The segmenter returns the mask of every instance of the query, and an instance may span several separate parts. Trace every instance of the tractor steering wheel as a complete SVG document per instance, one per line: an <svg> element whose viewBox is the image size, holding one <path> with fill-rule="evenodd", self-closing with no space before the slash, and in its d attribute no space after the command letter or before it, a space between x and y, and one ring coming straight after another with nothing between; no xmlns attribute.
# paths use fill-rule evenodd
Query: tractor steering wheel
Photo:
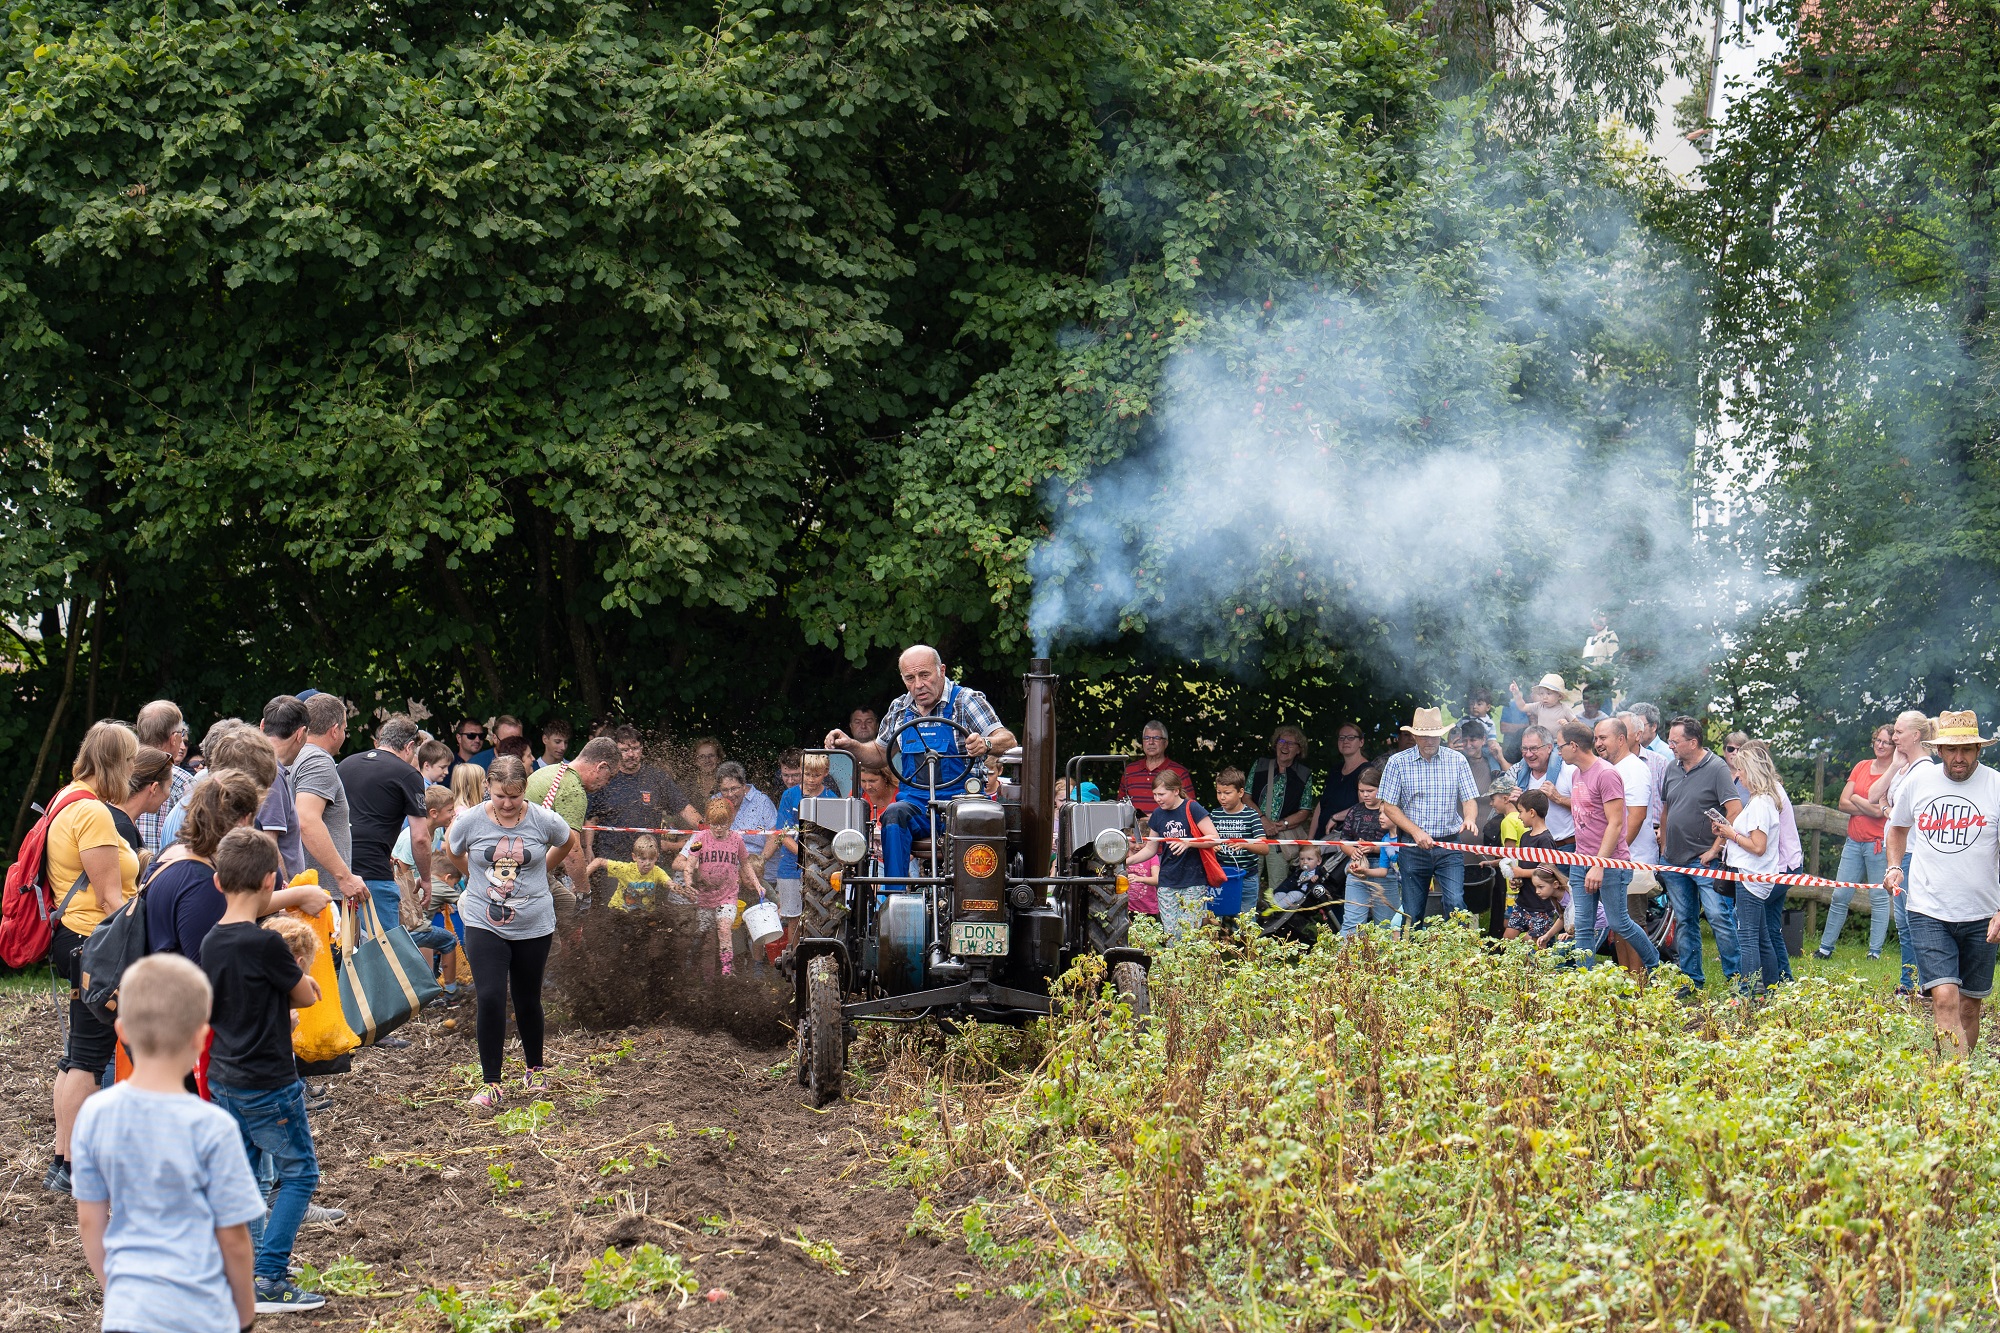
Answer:
<svg viewBox="0 0 2000 1333"><path fill-rule="evenodd" d="M900 741L904 733L927 723L940 723L949 727L967 740L975 734L970 729L954 719L935 715L915 715L901 724L882 742L885 756L904 753ZM928 736L919 731L918 739L923 743L909 752L913 755L934 755L939 758L962 757L971 760L962 751L957 755L932 747ZM923 766L928 770L927 803L936 801L938 792L937 777L940 765L931 763ZM899 772L896 776L899 786L902 780Z"/></svg>

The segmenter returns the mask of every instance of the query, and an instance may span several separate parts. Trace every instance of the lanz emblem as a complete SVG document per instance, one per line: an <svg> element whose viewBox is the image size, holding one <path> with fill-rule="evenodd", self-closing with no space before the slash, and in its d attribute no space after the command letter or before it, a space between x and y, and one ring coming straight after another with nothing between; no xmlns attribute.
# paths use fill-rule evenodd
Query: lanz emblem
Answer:
<svg viewBox="0 0 2000 1333"><path fill-rule="evenodd" d="M985 878L994 874L998 867L998 854L992 846L981 842L968 847L963 856L961 864L964 872L974 878Z"/></svg>

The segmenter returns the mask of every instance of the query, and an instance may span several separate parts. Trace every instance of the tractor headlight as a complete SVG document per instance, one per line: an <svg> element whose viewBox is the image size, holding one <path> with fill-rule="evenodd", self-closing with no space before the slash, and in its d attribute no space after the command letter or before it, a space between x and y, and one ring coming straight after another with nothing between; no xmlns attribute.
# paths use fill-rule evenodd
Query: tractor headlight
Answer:
<svg viewBox="0 0 2000 1333"><path fill-rule="evenodd" d="M1099 860L1108 865L1122 864L1126 859L1130 850L1129 840L1123 831L1115 828L1107 828L1098 833L1093 842L1094 851Z"/></svg>
<svg viewBox="0 0 2000 1333"><path fill-rule="evenodd" d="M865 856L867 849L867 839L861 832L851 829L843 829L834 835L831 842L832 851L840 860L850 865L859 863Z"/></svg>

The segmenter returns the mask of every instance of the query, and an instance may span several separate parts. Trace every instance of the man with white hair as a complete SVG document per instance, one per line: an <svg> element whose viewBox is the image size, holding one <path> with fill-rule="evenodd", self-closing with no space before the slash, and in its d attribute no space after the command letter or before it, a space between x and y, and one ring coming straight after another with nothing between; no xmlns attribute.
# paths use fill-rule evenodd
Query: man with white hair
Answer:
<svg viewBox="0 0 2000 1333"><path fill-rule="evenodd" d="M851 753L862 768L887 766L899 781L897 800L882 814L882 854L887 877L906 877L917 828L930 830L928 803L934 790L940 800L971 790L984 790L984 758L990 753L1004 753L1018 743L982 693L951 681L938 650L927 645L914 645L901 654L898 667L907 691L884 713L876 740L860 741L837 728L826 734L825 747ZM925 753L940 755L933 773Z"/></svg>

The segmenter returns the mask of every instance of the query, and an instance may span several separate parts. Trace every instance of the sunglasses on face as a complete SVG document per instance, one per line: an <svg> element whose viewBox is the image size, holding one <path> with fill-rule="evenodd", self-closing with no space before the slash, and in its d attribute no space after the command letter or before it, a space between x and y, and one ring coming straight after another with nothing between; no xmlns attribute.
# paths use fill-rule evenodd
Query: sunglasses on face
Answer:
<svg viewBox="0 0 2000 1333"><path fill-rule="evenodd" d="M1739 746L1731 744L1729 745L1725 745L1725 753L1730 754L1737 753Z"/></svg>
<svg viewBox="0 0 2000 1333"><path fill-rule="evenodd" d="M462 730L457 734L463 739L483 739L485 734L484 730Z"/></svg>

